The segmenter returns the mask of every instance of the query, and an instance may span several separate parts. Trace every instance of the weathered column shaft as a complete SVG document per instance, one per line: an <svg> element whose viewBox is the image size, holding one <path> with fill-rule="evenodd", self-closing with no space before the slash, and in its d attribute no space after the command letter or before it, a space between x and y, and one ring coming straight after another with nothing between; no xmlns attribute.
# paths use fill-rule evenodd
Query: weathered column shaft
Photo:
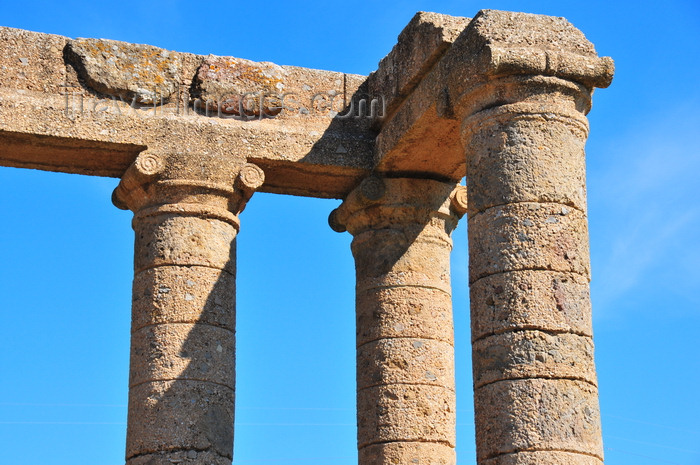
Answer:
<svg viewBox="0 0 700 465"><path fill-rule="evenodd" d="M346 229L354 235L352 250L356 265L357 369L357 401L359 461L360 465L410 464L455 465L455 399L453 333L449 261L452 246L450 234L459 219L450 207L453 200L460 212L460 202L464 201L464 190L455 196L455 185L424 179L381 179L372 177L365 180L331 216L331 226L340 231Z"/></svg>
<svg viewBox="0 0 700 465"><path fill-rule="evenodd" d="M464 120L463 133L467 149L469 204L469 234L474 384L478 462L485 465L526 464L601 464L603 457L596 376L593 355L589 285L590 272L585 194L585 163L584 146L588 131L587 121L579 109L588 107L589 94L584 87L553 78L510 78L494 85L495 92L512 102L477 111Z"/></svg>
<svg viewBox="0 0 700 465"><path fill-rule="evenodd" d="M199 160L192 172L168 165L177 165L177 159L166 160L147 153L141 155L125 175L115 193L115 204L131 208L135 213L133 224L135 235L135 273L133 287L131 354L126 458L128 465L170 465L174 463L226 465L231 464L233 448L235 365L235 238L239 228L237 215L249 196L240 181L236 187L234 173L217 180L204 174L200 181L193 176L198 168L204 172L215 169L210 160ZM247 164L244 170L254 175L262 175L257 168Z"/></svg>
<svg viewBox="0 0 700 465"><path fill-rule="evenodd" d="M443 62L453 113L461 122L461 135L466 153L468 199L469 264L477 457L479 465L602 465L603 451L593 349L589 289L590 271L586 200L584 147L589 128L585 114L590 110L592 87L606 87L612 81L613 60L598 57L592 44L564 18L487 10L479 12L457 39Z"/></svg>

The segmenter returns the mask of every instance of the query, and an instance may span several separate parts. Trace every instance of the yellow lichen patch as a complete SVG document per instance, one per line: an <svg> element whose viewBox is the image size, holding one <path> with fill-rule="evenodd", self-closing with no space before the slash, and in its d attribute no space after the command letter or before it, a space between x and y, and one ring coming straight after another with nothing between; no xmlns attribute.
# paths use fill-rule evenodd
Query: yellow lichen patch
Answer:
<svg viewBox="0 0 700 465"><path fill-rule="evenodd" d="M71 50L79 58L81 67L85 74L84 78L95 90L122 97L133 98L142 103L150 103L171 96L179 83L181 63L179 54L147 45L131 44L109 40L77 39L71 42Z"/></svg>
<svg viewBox="0 0 700 465"><path fill-rule="evenodd" d="M279 98L274 97L283 91L284 87L285 72L283 68L275 64L266 62L258 63L247 60L228 57L220 57L210 56L202 63L197 74L197 96L205 102L221 107L223 112L237 114L242 113L258 115L262 113L274 116L280 112Z"/></svg>

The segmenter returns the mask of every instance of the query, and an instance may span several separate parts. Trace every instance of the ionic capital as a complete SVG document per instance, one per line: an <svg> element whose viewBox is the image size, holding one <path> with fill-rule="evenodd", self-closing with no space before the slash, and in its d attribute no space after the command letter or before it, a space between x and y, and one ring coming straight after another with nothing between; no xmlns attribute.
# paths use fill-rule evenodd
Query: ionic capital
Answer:
<svg viewBox="0 0 700 465"><path fill-rule="evenodd" d="M423 225L434 221L445 222L445 227L450 231L455 227L458 220L466 211L466 187L429 179L403 178L384 178L373 175L364 179L329 216L329 224L334 231L339 232L349 231L352 235L357 235L367 230L403 227L411 225Z"/></svg>
<svg viewBox="0 0 700 465"><path fill-rule="evenodd" d="M220 159L209 155L176 154L165 154L143 151L136 159L124 174L112 197L113 202L119 209L130 209L138 216L147 216L158 213L177 212L198 216L218 218L238 227L237 215L241 212L252 195L264 182L265 177L262 169L250 163L236 165L225 163Z"/></svg>

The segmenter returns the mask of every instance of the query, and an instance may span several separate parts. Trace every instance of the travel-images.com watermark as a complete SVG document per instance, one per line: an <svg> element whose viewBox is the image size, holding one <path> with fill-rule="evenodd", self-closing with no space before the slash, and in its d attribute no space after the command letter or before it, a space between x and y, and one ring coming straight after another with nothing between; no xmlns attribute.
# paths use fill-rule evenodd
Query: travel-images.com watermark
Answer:
<svg viewBox="0 0 700 465"><path fill-rule="evenodd" d="M183 96L173 101L157 91L143 93L141 101L137 95L130 100L119 96L100 98L84 95L78 86L62 85L62 93L65 97L65 115L72 120L78 115L89 113L96 115L114 114L118 115L131 114L143 117L171 115L186 116L201 116L248 121L274 118L282 113L301 115L322 116L338 119L382 119L386 114L386 99L382 96L375 96L356 94L348 99L336 91L318 92L305 98L294 92L282 93L248 92L241 94L226 94L212 98L192 98L188 92L176 92ZM150 103L143 103L144 94Z"/></svg>

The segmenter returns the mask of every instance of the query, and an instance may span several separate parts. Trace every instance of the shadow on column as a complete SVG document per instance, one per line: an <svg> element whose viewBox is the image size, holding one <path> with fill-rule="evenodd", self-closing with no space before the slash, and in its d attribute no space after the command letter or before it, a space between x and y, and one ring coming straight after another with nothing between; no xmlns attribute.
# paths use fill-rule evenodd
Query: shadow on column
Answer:
<svg viewBox="0 0 700 465"><path fill-rule="evenodd" d="M176 223L183 218L169 214L158 216L156 229L178 235L170 238L171 245L189 247L192 255L158 247L163 243L158 234L151 235L158 244L148 244L135 250L155 250L183 258L169 261L182 264L167 264L143 267L136 272L133 288L132 336L127 454L129 465L169 465L173 463L211 465L227 465L231 463L233 450L235 359L235 240L229 241L237 233L232 226L221 221L196 218L193 223L211 223L198 227L168 228L168 221ZM190 264L193 256L207 255L216 257L226 250L222 268Z"/></svg>

